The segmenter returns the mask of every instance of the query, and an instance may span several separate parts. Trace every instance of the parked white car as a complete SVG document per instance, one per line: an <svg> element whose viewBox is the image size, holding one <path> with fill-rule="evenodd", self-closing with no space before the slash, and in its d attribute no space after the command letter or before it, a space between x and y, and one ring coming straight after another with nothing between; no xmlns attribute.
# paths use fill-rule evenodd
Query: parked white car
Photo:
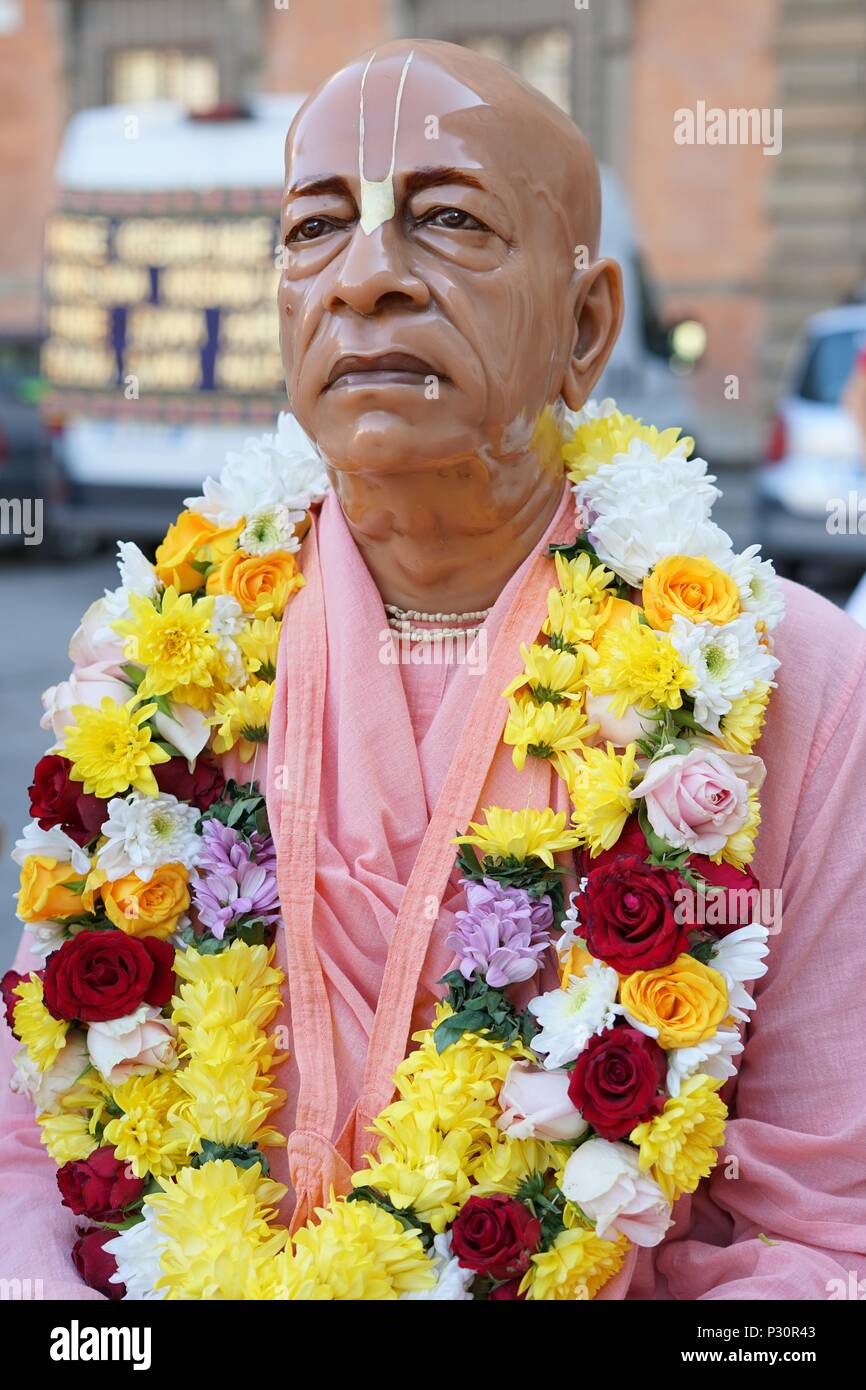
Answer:
<svg viewBox="0 0 866 1390"><path fill-rule="evenodd" d="M784 392L777 406L757 482L760 534L765 552L790 572L797 570L804 561L819 560L823 566L866 568L866 536L857 530L856 498L866 496L863 443L854 420L840 401L858 354L866 345L866 305L856 304L828 310L809 318L791 353ZM844 508L844 520L839 525L840 508Z"/></svg>

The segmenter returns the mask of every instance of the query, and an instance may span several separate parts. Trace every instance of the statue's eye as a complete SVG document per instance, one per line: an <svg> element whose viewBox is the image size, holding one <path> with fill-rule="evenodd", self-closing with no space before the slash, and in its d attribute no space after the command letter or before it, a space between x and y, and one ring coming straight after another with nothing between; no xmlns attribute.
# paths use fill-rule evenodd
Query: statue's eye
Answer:
<svg viewBox="0 0 866 1390"><path fill-rule="evenodd" d="M336 223L324 218L311 217L303 221L289 233L286 239L286 244L301 241L310 241L318 239L335 228Z"/></svg>
<svg viewBox="0 0 866 1390"><path fill-rule="evenodd" d="M436 226L451 230L490 230L486 225L464 210L454 207L436 208L421 219L421 225L428 226Z"/></svg>

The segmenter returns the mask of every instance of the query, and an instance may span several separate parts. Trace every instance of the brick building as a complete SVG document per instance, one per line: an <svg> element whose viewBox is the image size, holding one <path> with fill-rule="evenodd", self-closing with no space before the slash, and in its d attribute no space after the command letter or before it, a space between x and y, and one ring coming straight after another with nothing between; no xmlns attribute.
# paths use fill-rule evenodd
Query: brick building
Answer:
<svg viewBox="0 0 866 1390"><path fill-rule="evenodd" d="M52 197L51 169L67 112L104 103L174 97L196 106L234 100L253 90L302 91L354 54L395 33L445 38L475 46L510 63L572 113L628 190L665 317L695 316L708 328L707 352L693 379L710 446L748 455L754 448L791 338L806 314L839 300L866 277L866 73L866 13L858 0L727 0L724 5L695 5L687 0L509 0L330 0L326 6L293 0L0 0L0 335L37 330L41 226ZM771 157L759 143L679 144L674 137L676 111L704 107L782 109L783 148ZM740 399L725 400L724 382L736 375Z"/></svg>

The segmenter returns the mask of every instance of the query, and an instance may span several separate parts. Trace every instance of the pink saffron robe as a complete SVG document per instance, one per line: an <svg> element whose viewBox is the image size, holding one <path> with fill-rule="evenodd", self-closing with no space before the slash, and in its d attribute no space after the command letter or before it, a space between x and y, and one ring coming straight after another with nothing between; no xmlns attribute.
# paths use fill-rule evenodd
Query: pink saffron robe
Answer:
<svg viewBox="0 0 866 1390"><path fill-rule="evenodd" d="M309 582L288 608L269 751L269 810L278 844L287 933L278 939L278 962L289 969L292 997L277 1022L296 1023L291 1060L278 1075L290 1096L275 1124L292 1139L289 1152L269 1150L274 1177L287 1182L291 1170L303 1192L296 1221L334 1180L340 1186L367 1145L354 1106L363 1092L368 1108L382 1101L382 1069L405 1031L427 1026L439 979L452 963L444 942L459 901L455 872L441 868L452 849L422 844L431 815L452 834L464 828L471 776L452 765L472 704L485 680L467 666L401 669L380 660L386 623L379 597L333 498L328 498L301 561ZM766 889L782 889L782 928L770 937L769 971L753 990L758 1001L739 1074L724 1091L732 1112L721 1163L697 1194L676 1204L676 1224L660 1248L635 1253L602 1297L649 1299L822 1299L866 1273L866 1011L863 999L866 785L865 633L811 591L788 584L788 613L774 636L781 667L759 750L767 765L756 872ZM0 1102L0 1278L42 1278L45 1298L99 1298L79 1281L69 1259L76 1218L60 1206L53 1161L41 1149L29 1102L6 1091ZM567 493L549 531L503 592L486 624L487 656L500 689L519 668L518 643L536 636L554 567L543 555L549 540L568 536L570 509ZM565 807L561 786L544 763L531 761L520 775L499 742L506 702L489 699L489 729L478 728L459 753L481 784L473 811L489 804ZM297 729L307 728L321 700L321 795L309 797L311 771L298 747ZM403 923L399 971L385 968L401 905L418 855L431 881L413 884L417 918ZM399 991L419 964L417 984L408 1002ZM7 1073L17 1044L1 1030ZM15 968L35 968L25 938ZM299 1065L314 1068L301 1098ZM383 989L390 1009L375 1014ZM304 1129L295 1128L302 1098ZM290 843L300 864L288 864Z"/></svg>

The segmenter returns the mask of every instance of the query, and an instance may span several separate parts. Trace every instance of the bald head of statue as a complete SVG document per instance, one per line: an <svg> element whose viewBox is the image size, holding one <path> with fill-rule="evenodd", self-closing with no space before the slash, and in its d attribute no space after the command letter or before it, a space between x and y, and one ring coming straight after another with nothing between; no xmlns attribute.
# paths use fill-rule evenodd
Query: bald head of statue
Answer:
<svg viewBox="0 0 866 1390"><path fill-rule="evenodd" d="M457 469L549 469L552 430L543 428L563 403L577 410L591 392L613 347L622 317L621 281L617 264L597 257L600 199L597 165L583 134L555 105L496 61L452 44L400 41L391 42L342 69L309 96L292 123L286 142L286 186L282 206L283 270L279 293L282 349L291 408L324 455L339 486L339 476L400 474Z"/></svg>

